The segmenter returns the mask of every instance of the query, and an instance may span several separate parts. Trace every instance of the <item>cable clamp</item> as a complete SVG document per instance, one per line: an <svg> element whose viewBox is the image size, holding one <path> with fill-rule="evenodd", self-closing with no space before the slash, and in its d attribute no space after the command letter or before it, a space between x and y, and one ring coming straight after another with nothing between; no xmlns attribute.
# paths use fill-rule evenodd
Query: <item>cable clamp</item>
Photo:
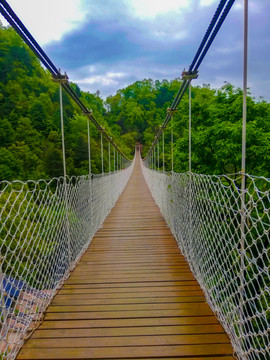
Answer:
<svg viewBox="0 0 270 360"><path fill-rule="evenodd" d="M62 75L59 68L59 74L55 75L54 73L52 76L53 77L52 80L54 82L63 84L61 83L68 83L68 79L69 79L67 74L66 73L66 72L63 74Z"/></svg>
<svg viewBox="0 0 270 360"><path fill-rule="evenodd" d="M186 71L184 68L184 71L182 73L182 78L180 79L185 80L190 80L198 78L198 70L190 71Z"/></svg>
<svg viewBox="0 0 270 360"><path fill-rule="evenodd" d="M91 108L89 111L88 107L86 111L83 111L83 114L90 117L91 116L93 115L93 112Z"/></svg>
<svg viewBox="0 0 270 360"><path fill-rule="evenodd" d="M177 109L173 109L168 107L167 110L166 108L167 113L171 114L172 117L174 114L175 113L179 110Z"/></svg>

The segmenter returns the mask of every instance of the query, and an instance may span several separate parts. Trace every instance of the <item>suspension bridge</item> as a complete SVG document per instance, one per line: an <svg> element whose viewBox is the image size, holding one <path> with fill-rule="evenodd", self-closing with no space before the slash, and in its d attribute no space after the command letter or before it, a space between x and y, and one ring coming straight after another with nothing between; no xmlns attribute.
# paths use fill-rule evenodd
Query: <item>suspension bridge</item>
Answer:
<svg viewBox="0 0 270 360"><path fill-rule="evenodd" d="M245 1L242 171L238 174L214 176L193 173L191 161L191 96L189 97L190 131L189 154L189 173L175 173L173 166L173 127L171 131L171 172L164 172L164 132L187 88L191 89L191 81L198 76L198 69L234 2L230 0L221 0L189 69L183 73L183 82L145 159L141 159L140 146L137 146L134 160L129 160L72 89L66 76L57 69L5 0L0 0L0 11L52 74L53 80L59 82L64 176L48 180L1 182L1 243L0 278L1 302L0 357L4 359L131 359L154 359L231 360L235 357L247 360L268 360L270 355L269 326L270 285L269 266L269 201L269 179L248 175L245 171L245 142L247 59L247 1ZM89 153L89 175L74 177L66 174L62 89L68 93L87 117ZM91 171L89 120L93 123L100 133L102 173L94 176ZM109 170L104 174L103 159L104 140L108 142Z"/></svg>

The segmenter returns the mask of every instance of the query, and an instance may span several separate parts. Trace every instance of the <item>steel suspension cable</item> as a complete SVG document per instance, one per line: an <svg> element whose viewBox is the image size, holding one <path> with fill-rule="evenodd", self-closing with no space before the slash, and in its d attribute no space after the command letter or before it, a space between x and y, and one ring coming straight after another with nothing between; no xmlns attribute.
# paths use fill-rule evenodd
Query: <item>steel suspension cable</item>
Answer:
<svg viewBox="0 0 270 360"><path fill-rule="evenodd" d="M235 0L221 0L203 39L194 57L187 73L190 75L197 75L199 67L215 38L222 25L232 6ZM179 104L185 92L189 85L188 79L184 79L177 94L174 99L170 109L174 111ZM156 137L146 156L146 157L150 155L150 151L162 134L162 130L159 130L156 135ZM164 121L161 127L166 127L171 119L171 114L167 113Z"/></svg>
<svg viewBox="0 0 270 360"><path fill-rule="evenodd" d="M192 70L201 52L204 47L207 40L221 12L224 7L227 0L221 0L219 5L215 13L207 30L199 47L189 68L189 71L193 71Z"/></svg>
<svg viewBox="0 0 270 360"><path fill-rule="evenodd" d="M199 67L204 58L212 43L221 27L233 4L236 1L234 0L229 0L224 11L223 12L215 28L214 29L212 34L203 51L198 60L194 69L195 71L198 70Z"/></svg>
<svg viewBox="0 0 270 360"><path fill-rule="evenodd" d="M47 68L49 67L51 72L55 74L59 74L58 70L42 49L37 42L30 33L16 14L7 2L6 0L0 0L0 11L2 14L6 19L13 27L23 38L25 41L38 56L42 62Z"/></svg>

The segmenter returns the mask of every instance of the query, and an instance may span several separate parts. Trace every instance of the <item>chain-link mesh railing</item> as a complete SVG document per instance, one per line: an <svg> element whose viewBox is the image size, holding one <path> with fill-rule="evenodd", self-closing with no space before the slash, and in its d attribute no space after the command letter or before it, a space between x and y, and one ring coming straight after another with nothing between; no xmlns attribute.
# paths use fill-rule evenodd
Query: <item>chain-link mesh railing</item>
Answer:
<svg viewBox="0 0 270 360"><path fill-rule="evenodd" d="M190 266L206 295L207 300L218 317L229 335L237 355L242 359L249 360L270 360L270 282L269 263L270 255L269 230L270 225L269 202L270 179L246 175L246 181L245 202L241 190L241 174L216 176L200 175L192 173L167 173L151 170L143 165L143 172L148 185L155 200L167 222Z"/></svg>
<svg viewBox="0 0 270 360"><path fill-rule="evenodd" d="M24 182L19 181L9 182L4 181L0 183L1 224L0 235L0 288L1 292L0 303L0 359L10 359L15 357L25 338L41 320L44 311L50 302L56 291L63 283L89 244L94 234L101 225L123 190L131 174L133 165L125 169L111 174L74 177L56 178L49 180L30 181Z"/></svg>

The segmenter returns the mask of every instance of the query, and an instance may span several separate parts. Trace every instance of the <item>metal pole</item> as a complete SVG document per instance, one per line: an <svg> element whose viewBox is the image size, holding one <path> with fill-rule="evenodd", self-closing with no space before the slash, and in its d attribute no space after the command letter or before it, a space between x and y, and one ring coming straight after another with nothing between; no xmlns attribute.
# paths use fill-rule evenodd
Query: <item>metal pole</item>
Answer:
<svg viewBox="0 0 270 360"><path fill-rule="evenodd" d="M188 250L188 254L189 259L191 259L192 239L192 198L191 194L192 190L191 165L191 78L189 81L189 228L190 226L189 231Z"/></svg>
<svg viewBox="0 0 270 360"><path fill-rule="evenodd" d="M245 266L245 224L246 220L245 209L245 202L246 180L245 176L246 170L246 117L247 101L246 103L247 95L247 69L248 47L248 0L244 0L244 42L243 65L243 113L242 136L242 166L241 199L241 276L240 274L241 282L240 288L241 298L241 304L242 332L244 336L244 312L243 308L244 304L244 296L245 276L244 272Z"/></svg>
<svg viewBox="0 0 270 360"><path fill-rule="evenodd" d="M158 139L157 146L157 167L159 171L159 141Z"/></svg>
<svg viewBox="0 0 270 360"><path fill-rule="evenodd" d="M244 46L243 67L243 114L242 135L242 174L245 174L246 160L246 109L247 87L247 63L248 41L248 0L244 0Z"/></svg>
<svg viewBox="0 0 270 360"><path fill-rule="evenodd" d="M165 163L164 148L164 129L162 135L163 149L163 173L165 170Z"/></svg>
<svg viewBox="0 0 270 360"><path fill-rule="evenodd" d="M153 167L155 171L156 167L156 155L155 144L153 150L154 154L153 152L154 156L153 154L154 158L154 166Z"/></svg>
<svg viewBox="0 0 270 360"><path fill-rule="evenodd" d="M92 232L93 226L93 219L92 198L92 187L91 180L92 182L91 175L91 150L90 133L90 128L89 119L87 116L87 121L88 139L88 151L89 169L89 177L88 182L89 180L89 186L90 190L89 191L90 209L90 226ZM93 235L91 232L91 236Z"/></svg>
<svg viewBox="0 0 270 360"><path fill-rule="evenodd" d="M60 107L61 127L62 143L63 163L64 183L64 193L65 201L66 217L67 235L67 239L68 257L69 265L71 262L71 247L70 230L69 226L68 209L68 201L66 175L67 175L66 170L65 146L64 130L63 111L62 87L62 84L60 82L59 86L60 102Z"/></svg>
<svg viewBox="0 0 270 360"><path fill-rule="evenodd" d="M191 172L191 78L189 81L189 172Z"/></svg>
<svg viewBox="0 0 270 360"><path fill-rule="evenodd" d="M113 146L113 170L115 173L115 149Z"/></svg>
<svg viewBox="0 0 270 360"><path fill-rule="evenodd" d="M59 86L60 98L60 108L61 126L62 144L63 163L63 169L64 177L66 177L66 165L65 150L65 146L64 129L63 112L62 92L62 85L60 82Z"/></svg>
<svg viewBox="0 0 270 360"><path fill-rule="evenodd" d="M118 170L118 150L117 152L117 172Z"/></svg>
<svg viewBox="0 0 270 360"><path fill-rule="evenodd" d="M104 169L103 158L103 134L101 131L101 161L102 171L102 175L104 173Z"/></svg>
<svg viewBox="0 0 270 360"><path fill-rule="evenodd" d="M171 171L173 172L174 167L173 150L173 116L171 116Z"/></svg>
<svg viewBox="0 0 270 360"><path fill-rule="evenodd" d="M108 151L109 165L109 174L111 170L110 154L110 142L108 142Z"/></svg>
<svg viewBox="0 0 270 360"><path fill-rule="evenodd" d="M90 131L89 118L87 118L87 122L88 138L88 152L89 168L89 174L91 174L91 155L90 140Z"/></svg>

